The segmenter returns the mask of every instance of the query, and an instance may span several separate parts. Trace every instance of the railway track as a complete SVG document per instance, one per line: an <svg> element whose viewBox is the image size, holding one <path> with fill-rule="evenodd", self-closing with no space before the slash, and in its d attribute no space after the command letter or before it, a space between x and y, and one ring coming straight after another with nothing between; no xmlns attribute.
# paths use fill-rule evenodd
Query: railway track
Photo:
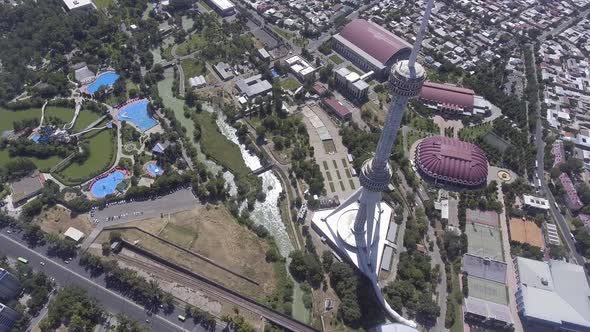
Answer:
<svg viewBox="0 0 590 332"><path fill-rule="evenodd" d="M166 267L148 263L128 256L118 255L121 260L137 266L148 272L154 273L170 280L190 287L194 287L203 291L212 297L224 300L233 303L282 327L295 332L316 332L318 331L305 324L285 315L275 311L248 298L234 294L225 290L221 287L217 286L211 282L208 282L191 277Z"/></svg>

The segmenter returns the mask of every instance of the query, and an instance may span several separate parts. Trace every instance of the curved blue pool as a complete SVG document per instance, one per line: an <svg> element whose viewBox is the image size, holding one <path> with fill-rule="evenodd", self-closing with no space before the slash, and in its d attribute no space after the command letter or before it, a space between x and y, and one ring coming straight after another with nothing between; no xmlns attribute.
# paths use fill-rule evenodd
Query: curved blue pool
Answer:
<svg viewBox="0 0 590 332"><path fill-rule="evenodd" d="M86 91L91 94L93 94L98 90L100 86L105 86L112 87L120 75L114 72L105 72L96 77L95 81L86 87Z"/></svg>
<svg viewBox="0 0 590 332"><path fill-rule="evenodd" d="M90 190L93 196L97 198L103 198L108 195L114 193L118 184L122 182L125 176L125 174L121 171L114 171L104 178L98 180L91 186Z"/></svg>
<svg viewBox="0 0 590 332"><path fill-rule="evenodd" d="M154 176L158 176L164 173L164 171L158 164L154 163L149 163L146 167L146 168L150 175Z"/></svg>
<svg viewBox="0 0 590 332"><path fill-rule="evenodd" d="M117 117L119 121L124 121L133 123L142 133L149 129L155 126L158 122L148 114L148 109L147 109L149 102L146 98L138 101L131 103L121 108L118 113Z"/></svg>

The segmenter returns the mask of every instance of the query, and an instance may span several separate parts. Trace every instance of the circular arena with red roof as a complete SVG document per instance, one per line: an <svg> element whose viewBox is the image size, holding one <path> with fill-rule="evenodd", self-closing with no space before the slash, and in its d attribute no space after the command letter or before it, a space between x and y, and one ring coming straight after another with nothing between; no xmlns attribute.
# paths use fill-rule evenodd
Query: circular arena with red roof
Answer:
<svg viewBox="0 0 590 332"><path fill-rule="evenodd" d="M425 139L417 145L415 153L415 163L420 173L425 177L439 184L445 184L468 187L478 187L486 184L488 172L488 160L483 150L476 145L458 140L442 136L433 136Z"/></svg>

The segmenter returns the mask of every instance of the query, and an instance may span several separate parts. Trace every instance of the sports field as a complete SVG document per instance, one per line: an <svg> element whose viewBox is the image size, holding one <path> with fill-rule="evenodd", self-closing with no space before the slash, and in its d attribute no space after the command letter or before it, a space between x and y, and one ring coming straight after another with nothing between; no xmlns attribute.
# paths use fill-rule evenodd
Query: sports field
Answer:
<svg viewBox="0 0 590 332"><path fill-rule="evenodd" d="M506 305L508 304L507 289L504 284L475 277L471 276L468 276L468 280L469 296L499 304Z"/></svg>
<svg viewBox="0 0 590 332"><path fill-rule="evenodd" d="M114 131L106 129L99 131L93 131L82 136L82 140L88 143L90 153L88 159L81 163L72 163L64 169L59 172L58 176L67 183L80 183L90 179L102 173L112 166L116 152L116 145ZM103 124L99 124L101 127Z"/></svg>
<svg viewBox="0 0 590 332"><path fill-rule="evenodd" d="M501 233L498 229L478 224L467 224L465 232L468 238L468 253L482 257L488 257L492 259L504 262L504 257L502 247Z"/></svg>

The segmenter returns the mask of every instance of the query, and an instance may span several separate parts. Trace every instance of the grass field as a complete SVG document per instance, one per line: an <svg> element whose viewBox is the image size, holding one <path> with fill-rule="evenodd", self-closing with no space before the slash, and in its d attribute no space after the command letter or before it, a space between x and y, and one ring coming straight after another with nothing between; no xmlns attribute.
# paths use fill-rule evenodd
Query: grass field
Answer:
<svg viewBox="0 0 590 332"><path fill-rule="evenodd" d="M297 90L301 85L297 80L291 77L281 81L281 87L286 90L293 91Z"/></svg>
<svg viewBox="0 0 590 332"><path fill-rule="evenodd" d="M94 0L94 2L99 9L107 8L114 4L114 0Z"/></svg>
<svg viewBox="0 0 590 332"><path fill-rule="evenodd" d="M181 65L183 69L185 78L185 84L189 87L189 79L196 76L202 75L206 75L207 73L206 67L204 62L199 61L195 59L192 59L188 59L182 60Z"/></svg>
<svg viewBox="0 0 590 332"><path fill-rule="evenodd" d="M79 114L75 124L74 125L73 130L74 132L78 132L84 129L89 125L98 119L100 116L99 114L91 111L82 109Z"/></svg>
<svg viewBox="0 0 590 332"><path fill-rule="evenodd" d="M206 47L207 45L205 38L198 34L193 34L189 39L185 41L177 47L176 51L177 55L182 56L186 55L198 50Z"/></svg>
<svg viewBox="0 0 590 332"><path fill-rule="evenodd" d="M363 71L361 71L352 65L349 65L346 67L349 71L354 72L360 75L364 74L361 72Z"/></svg>
<svg viewBox="0 0 590 332"><path fill-rule="evenodd" d="M201 112L194 115L201 128L201 146L203 151L212 159L216 161L224 167L231 170L233 174L247 175L250 171L245 164L238 146L221 134L215 121L213 115L207 112Z"/></svg>
<svg viewBox="0 0 590 332"><path fill-rule="evenodd" d="M36 166L39 170L43 171L47 171L50 169L63 159L57 156L53 156L47 159L43 159L28 157L25 159L30 159ZM0 150L0 166L5 165L9 161L11 157L9 155L8 149L3 149L5 150Z"/></svg>
<svg viewBox="0 0 590 332"><path fill-rule="evenodd" d="M49 117L54 117L58 118L66 123L68 123L73 119L75 111L73 108L53 107L50 106L46 108L45 113L45 120Z"/></svg>
<svg viewBox="0 0 590 332"><path fill-rule="evenodd" d="M455 318L453 325L451 327L451 332L464 332L463 318L462 305L458 304L456 307ZM453 268L451 268L452 278L452 291L451 296L456 299L463 298L463 295L460 287L459 280L459 276L455 273Z"/></svg>
<svg viewBox="0 0 590 332"><path fill-rule="evenodd" d="M279 35L284 38L288 40L289 40L293 37L292 33L291 33L287 31L282 29L275 26L273 26L272 29L274 31Z"/></svg>
<svg viewBox="0 0 590 332"><path fill-rule="evenodd" d="M471 127L465 127L459 130L458 136L461 140L473 142L475 141L492 130L492 124L490 123L483 124Z"/></svg>
<svg viewBox="0 0 590 332"><path fill-rule="evenodd" d="M338 65L344 62L344 61L341 57L336 54L332 54L329 58L329 60L333 62L336 65Z"/></svg>
<svg viewBox="0 0 590 332"><path fill-rule="evenodd" d="M0 133L4 131L13 129L13 123L18 120L20 120L36 118L40 120L41 116L41 109L37 108L24 110L20 111L13 111L0 108L0 119L2 119L0 122Z"/></svg>
<svg viewBox="0 0 590 332"><path fill-rule="evenodd" d="M57 174L66 182L73 183L80 183L100 174L110 168L114 161L116 150L115 134L113 130L106 129L99 131L93 131L82 136L83 140L89 143L90 154L87 160L80 164L73 163L61 171Z"/></svg>
<svg viewBox="0 0 590 332"><path fill-rule="evenodd" d="M123 231L124 238L132 241L139 240L143 248L157 253L162 257L180 265L187 267L245 295L261 300L266 296L272 294L276 286L272 263L266 263L266 251L269 247L267 243L259 238L245 227L238 224L223 205L199 205L191 210L177 213L167 216L135 222L130 225L136 225L147 232L160 236L177 245L206 257L218 264L234 272L255 280L259 285L247 281L217 267L199 258L183 252L156 239L147 236L135 231Z"/></svg>

